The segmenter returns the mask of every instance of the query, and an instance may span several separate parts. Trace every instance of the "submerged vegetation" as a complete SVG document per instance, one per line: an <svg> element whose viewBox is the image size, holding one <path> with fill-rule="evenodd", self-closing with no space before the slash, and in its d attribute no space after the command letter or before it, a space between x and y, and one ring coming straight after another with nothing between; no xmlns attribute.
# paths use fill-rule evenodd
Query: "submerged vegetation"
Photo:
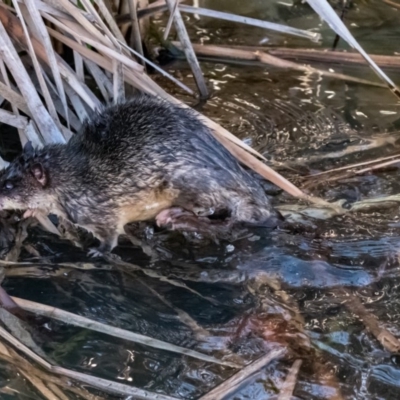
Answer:
<svg viewBox="0 0 400 400"><path fill-rule="evenodd" d="M30 383L31 393L0 384L0 395L50 399L103 399L114 398L161 399L197 398L207 400L225 399L251 380L262 381L261 386L279 400L292 399L301 370L311 371L317 385L325 386L320 398L339 399L347 398L324 343L315 338L306 325L298 299L285 289L280 280L257 267L243 270L209 269L205 272L193 265L182 273L182 257L174 259L164 242L151 247L139 235L126 233L133 246L139 246L150 260L147 265L110 258L100 265L80 260L54 259L49 250L46 257L26 241L27 233L39 221L41 227L55 235L62 235L47 215L21 220L16 215L1 211L1 242L4 249L0 268L2 279L80 277L82 284L103 289L108 285L112 313L123 314L121 321L93 305L87 316L26 299L10 296L0 286L0 360ZM317 49L256 46L234 46L227 42L221 45L192 43L186 24L185 15L203 16L256 27L315 44L322 39L320 33L201 7L195 0L193 6L179 0L56 0L2 0L0 6L0 122L15 128L14 152L29 141L39 147L49 143L64 143L81 128L83 121L101 105L119 102L138 91L154 94L184 107L190 107L181 97L190 98L192 105L206 102L212 95L198 59L205 57L213 62L252 62L251 68L270 66L279 70L300 72L308 76L326 77L341 82L391 90L396 100L400 95L397 85L378 67L399 68L400 56L367 55L326 0L306 0L309 6L345 41L358 52L323 52ZM327 200L315 194L319 186L345 178L349 179L400 163L398 153L311 173L298 179L295 185L275 170L292 171L303 167L302 161L282 162L269 159L216 122L198 113L221 143L241 162L287 193L284 203L278 207L289 220L302 224L310 216L312 231L316 220L328 224L331 217L352 218L355 213L400 202L400 195L357 199L349 204L341 197ZM157 375L157 365L171 359L170 374L181 374L189 362L198 363L197 374L205 376L203 389L167 386L171 389L157 392L140 380L141 371L131 371L127 366L115 380L102 378L88 369L97 365L88 356L86 373L59 365L57 361L67 349L55 348L50 358L45 348L49 332L44 329L34 329L38 326L52 326L56 336L61 329L70 330L72 339L66 344L74 348L84 335L98 335L105 343L110 337L122 341L127 348L134 343L144 348L143 352L161 351L160 358L147 367ZM181 339L182 345L126 329L130 308L116 307L114 300L123 295L113 292L112 285L130 287L133 281L146 295L160 303L159 308L171 310L181 329L190 333L190 339ZM382 352L396 358L400 348L394 329L369 312L356 292L333 283L328 290L335 307L343 306L363 323L365 331L378 342ZM238 313L227 328L229 339L216 329L206 329L183 305L177 306L170 300L169 291L179 290L183 297L191 296L217 314L231 308ZM161 62L162 55L186 60L193 78L191 83L170 74ZM329 67L334 63L369 65L377 76L371 78L336 72ZM378 148L388 143L389 139L380 137L362 145L348 145L341 155L335 152L332 158ZM205 286L213 284L240 287L242 292L234 306L225 300L224 294L234 297L224 286L219 296ZM365 286L378 282L397 256L395 251L373 274L363 276ZM109 278L109 271L117 271L120 277L105 285L89 275L92 271ZM328 268L323 259L313 260L307 260L317 275ZM161 76L173 86L179 95L173 96L157 82ZM242 313L240 306L253 301L257 306ZM152 17L165 15L162 26L153 23ZM244 352L242 345L249 335L252 346ZM155 290L151 282L159 282L163 290ZM7 153L0 161L2 167L7 166ZM239 238L238 247L247 248ZM132 383L131 373L139 375ZM305 64L316 60L318 66ZM188 374L194 382L201 379ZM275 368L279 360L282 370ZM272 254L270 263L277 262Z"/></svg>

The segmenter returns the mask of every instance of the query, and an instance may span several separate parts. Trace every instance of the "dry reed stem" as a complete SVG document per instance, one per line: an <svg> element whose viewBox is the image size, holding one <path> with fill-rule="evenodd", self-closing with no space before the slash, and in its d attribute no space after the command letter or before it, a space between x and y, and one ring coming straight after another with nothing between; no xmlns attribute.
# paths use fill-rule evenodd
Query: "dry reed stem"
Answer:
<svg viewBox="0 0 400 400"><path fill-rule="evenodd" d="M18 354L14 354L13 350L8 348L0 341L0 358L4 361L8 361L17 367L19 373L23 375L37 390L40 393L47 399L52 400L57 400L60 398L55 396L51 389L47 388L41 379L31 373L32 368L26 368L21 367L21 363L26 367L27 361L22 359Z"/></svg>
<svg viewBox="0 0 400 400"><path fill-rule="evenodd" d="M30 222L26 220L25 221L21 221L18 225L17 232L16 232L13 245L11 249L7 254L5 258L6 260L15 261L18 259L21 251L23 242L26 238L28 234L27 232L27 228Z"/></svg>
<svg viewBox="0 0 400 400"><path fill-rule="evenodd" d="M202 98L207 98L209 94L200 66L194 51L184 23L178 7L175 11L174 20L175 27L179 38L182 45L183 50L186 56L188 62L191 68L199 91ZM171 13L174 9L174 0L165 0Z"/></svg>
<svg viewBox="0 0 400 400"><path fill-rule="evenodd" d="M0 122L14 127L18 129L25 130L28 124L28 120L26 117L19 115L15 115L15 114L5 110L1 109L0 110Z"/></svg>
<svg viewBox="0 0 400 400"><path fill-rule="evenodd" d="M9 311L0 307L0 320L3 324L11 333L14 337L26 346L42 357L45 357L45 353L39 348L26 328L25 324L16 316L11 313L13 312L17 312L22 309L18 306L17 309L13 309Z"/></svg>
<svg viewBox="0 0 400 400"><path fill-rule="evenodd" d="M110 101L113 90L113 86L110 80L98 65L92 61L91 61L86 58L84 60L86 67L94 79L106 103L109 103Z"/></svg>
<svg viewBox="0 0 400 400"><path fill-rule="evenodd" d="M48 143L54 142L65 143L65 139L64 138L42 103L13 45L2 22L0 22L0 55L6 64L18 85L18 86L26 101L31 114L39 128L42 135Z"/></svg>
<svg viewBox="0 0 400 400"><path fill-rule="evenodd" d="M132 396L136 400L181 400L177 398L170 396L152 392L142 389L112 381L77 372L60 367L53 366L51 370L53 372L76 380L90 385L96 388L108 392L128 396Z"/></svg>
<svg viewBox="0 0 400 400"><path fill-rule="evenodd" d="M112 60L113 70L113 100L114 104L117 104L124 101L125 99L125 88L123 72L123 65L119 62L115 60Z"/></svg>
<svg viewBox="0 0 400 400"><path fill-rule="evenodd" d="M379 321L374 315L367 311L367 310L358 297L351 292L350 290L346 289L341 289L337 291L346 300L344 304L348 309L352 313L353 313L363 322L365 326L371 333L381 344L385 349L393 353L399 352L400 348L400 340L395 337L386 329L380 327Z"/></svg>
<svg viewBox="0 0 400 400"><path fill-rule="evenodd" d="M322 36L318 33L294 28L280 24L273 23L266 21L241 16L230 13L222 12L203 8L184 5L179 5L178 9L184 12L194 14L196 17L200 15L209 17L241 23L248 25L255 26L270 30L276 31L287 34L301 37L309 39L315 42L319 41ZM139 18L145 17L157 12L165 11L166 8L161 5L166 3L162 0L154 3L144 9L140 10ZM120 24L129 22L129 15L119 15L116 22ZM157 11L152 11L153 8Z"/></svg>
<svg viewBox="0 0 400 400"><path fill-rule="evenodd" d="M27 125L24 129L18 128L18 133L21 143L22 147L26 144L29 139L28 140L28 135L33 137L34 140L31 142L34 143L38 146L40 146L41 142L41 141L34 128L30 130L27 123ZM3 60L0 60L0 69L2 77L4 81L9 88L11 88L11 85L6 68L4 63ZM15 104L11 103L12 110L14 114L14 115L19 116L20 114L18 109ZM33 127L32 122L31 125Z"/></svg>
<svg viewBox="0 0 400 400"><path fill-rule="evenodd" d="M356 171L355 174L360 175L358 174L363 174L367 172L373 171L379 169L392 165L397 164L400 162L400 159L396 159L394 160L388 161L381 163Z"/></svg>
<svg viewBox="0 0 400 400"><path fill-rule="evenodd" d="M291 400L297 382L297 378L302 362L303 361L299 359L295 361L290 369L288 374L280 390L279 395L277 400Z"/></svg>
<svg viewBox="0 0 400 400"><path fill-rule="evenodd" d="M35 5L38 9L40 11L48 12L56 16L65 17L69 15L64 11L66 10L61 11L60 9L55 7L50 4L48 4L41 0L35 0ZM5 4L1 6L5 6L9 11L16 11L11 8L7 8ZM24 4L24 0L18 0L19 3Z"/></svg>
<svg viewBox="0 0 400 400"><path fill-rule="evenodd" d="M203 295L197 291L191 288L184 283L167 277L158 273L158 272L152 269L144 268L134 264L126 262L122 260L117 257L108 256L103 257L110 263L120 268L124 272L130 275L135 271L139 271L149 277L154 278L180 288L182 288L203 299L206 300L215 305L219 305L218 304L215 299Z"/></svg>
<svg viewBox="0 0 400 400"><path fill-rule="evenodd" d="M116 60L112 58L113 72L113 95L114 105L125 100L125 89L124 74L122 62ZM113 46L119 54L123 54L122 48L117 40L108 28L101 18L92 4L89 0L82 0L87 10L91 12L89 13L94 16L98 24L109 39Z"/></svg>
<svg viewBox="0 0 400 400"><path fill-rule="evenodd" d="M90 34L103 45L107 47L110 43L109 39L106 38L92 23L88 21L80 10L68 0L58 0L60 4L67 12L69 16L73 17L81 28L85 30Z"/></svg>
<svg viewBox="0 0 400 400"><path fill-rule="evenodd" d="M42 19L39 11L34 0L25 0L25 4L30 15L31 20L34 21L35 27L40 37L42 43L46 52L47 57L49 64L57 89L59 97L63 105L66 116L67 125L69 128L68 111L67 101L61 77L60 71L58 67L57 61L55 56L50 37Z"/></svg>
<svg viewBox="0 0 400 400"><path fill-rule="evenodd" d="M56 384L52 383L47 383L47 387L57 396L62 400L70 400L70 398L61 391L61 390Z"/></svg>
<svg viewBox="0 0 400 400"><path fill-rule="evenodd" d="M106 36L112 44L115 49L119 52L121 50L118 44L117 40L103 20L97 12L95 8L90 0L80 0L88 12L89 15L93 16L95 20L97 25L101 28L99 31L99 33Z"/></svg>
<svg viewBox="0 0 400 400"><path fill-rule="evenodd" d="M130 52L131 52L145 63L153 67L158 72L162 75L166 77L188 93L192 95L196 94L193 91L180 81L154 63L144 57L131 48L125 45L122 45Z"/></svg>
<svg viewBox="0 0 400 400"><path fill-rule="evenodd" d="M179 0L174 0L175 2L173 6L171 13L170 11L170 16L168 20L167 25L164 32L163 36L163 40L166 41L169 35L172 25L175 15L175 13L179 3Z"/></svg>
<svg viewBox="0 0 400 400"><path fill-rule="evenodd" d="M72 386L71 381L61 376L60 377L56 377L40 369L21 356L14 350L0 341L0 359L9 363L17 367L20 372L24 372L31 376L35 377L46 383L47 387L54 391L59 395L59 391L53 389L59 386L63 387L65 391L71 392L79 396L80 398L88 400L105 400L105 398L91 394L85 389L83 389Z"/></svg>
<svg viewBox="0 0 400 400"><path fill-rule="evenodd" d="M347 172L339 175L327 178L324 178L324 182L329 181L331 182L345 178L348 178L352 176L366 174L364 173L375 171L389 166L398 164L400 163L400 159L396 159L384 162L375 164L376 161L374 161L356 164L352 166L344 167L328 171L325 171L325 174L340 171L347 170ZM374 165L364 168L359 170L353 171L351 169L361 165L367 165L370 164L374 164ZM317 179L317 182L312 182L311 183L304 185L308 187L320 183ZM319 174L311 175L306 178L311 178L318 177L324 173ZM386 158L394 158L393 157L383 157Z"/></svg>
<svg viewBox="0 0 400 400"><path fill-rule="evenodd" d="M202 327L187 313L181 309L176 307L169 301L157 291L150 286L145 283L143 279L137 279L137 281L145 287L155 296L163 303L173 310L177 314L179 321L190 328L194 334L197 340L203 340L209 336L210 336L209 332Z"/></svg>
<svg viewBox="0 0 400 400"><path fill-rule="evenodd" d="M70 125L70 127L77 131L81 128L81 123L75 114L67 107L67 115L65 114L65 110L63 105L53 85L49 83L50 95L53 102L56 110L60 116L66 120L68 118ZM36 75L34 71L30 72L29 68L31 64L31 59L27 57L21 57L26 68L33 83L39 94L42 94L42 92ZM65 130L69 132L66 137L67 141L72 136L72 132L64 126L60 125L61 129ZM46 69L42 71L47 82L49 82L49 80Z"/></svg>
<svg viewBox="0 0 400 400"><path fill-rule="evenodd" d="M75 70L77 77L80 82L84 83L85 79L84 72L84 66L83 59L80 54L75 51L73 51L74 62Z"/></svg>
<svg viewBox="0 0 400 400"><path fill-rule="evenodd" d="M365 51L357 41L343 22L339 17L327 0L306 0L307 2L321 18L327 22L332 30L339 36L346 41L349 45L357 50L368 63L371 68L380 79L385 82L386 85L394 95L398 98L400 97L400 90L396 85L379 67Z"/></svg>
<svg viewBox="0 0 400 400"><path fill-rule="evenodd" d="M128 2L130 12L132 29L131 30L131 35L130 46L138 53L143 57L139 59L143 66L145 65L143 59L144 55L143 51L141 35L138 17L137 14L137 0L127 0Z"/></svg>
<svg viewBox="0 0 400 400"><path fill-rule="evenodd" d="M50 400L65 400L58 396L44 384L42 380L41 380L35 376L21 369L20 372L37 390L40 393L47 399Z"/></svg>
<svg viewBox="0 0 400 400"><path fill-rule="evenodd" d="M239 368L237 364L226 362L199 352L174 345L173 344L122 329L110 326L60 309L27 300L21 299L16 297L12 297L19 307L35 314L41 315L61 321L65 323L100 332L105 334L151 347L184 355L201 360L234 368Z"/></svg>
<svg viewBox="0 0 400 400"><path fill-rule="evenodd" d="M317 162L322 161L327 159L340 158L351 154L363 152L369 150L378 148L384 146L388 144L395 144L396 139L395 136L383 136L373 139L368 140L369 143L358 145L351 145L343 149L343 150L311 156L306 157L288 161L284 162L284 166L287 166L303 164L307 162L308 164Z"/></svg>
<svg viewBox="0 0 400 400"><path fill-rule="evenodd" d="M345 170L349 170L362 166L373 164L387 160L397 157L399 157L399 154L395 154L395 155L384 157L379 158L374 160L367 161L359 163L351 164L336 168L310 175L306 178L311 178L333 173Z"/></svg>
<svg viewBox="0 0 400 400"><path fill-rule="evenodd" d="M120 41L126 44L126 43L125 39L117 25L114 18L111 13L109 9L103 0L94 0L94 1L99 8L100 13L101 13L115 38Z"/></svg>
<svg viewBox="0 0 400 400"><path fill-rule="evenodd" d="M3 97L12 104L24 113L31 117L31 114L29 109L24 98L24 97L14 90L9 86L0 81L0 95Z"/></svg>
<svg viewBox="0 0 400 400"><path fill-rule="evenodd" d="M8 294L1 285L0 287L0 303L1 307L7 310L17 310L20 308L16 303Z"/></svg>
<svg viewBox="0 0 400 400"><path fill-rule="evenodd" d="M92 46L102 53L109 57L112 63L117 61L138 72L143 74L143 67L133 60L120 52L109 46L98 42L94 36L89 36L87 32L78 24L70 21L66 19L57 19L48 14L47 13L46 19L58 26L62 30L83 42ZM62 36L60 33L58 37ZM54 34L51 36L55 36Z"/></svg>
<svg viewBox="0 0 400 400"><path fill-rule="evenodd" d="M60 72L64 79L86 103L90 108L94 109L100 105L99 101L89 88L78 80L74 72L65 62L61 57L55 54ZM7 32L20 46L26 50L28 49L20 21L9 11L5 8L3 3L0 3L0 21L5 27ZM47 56L42 44L32 36L31 41L36 54L47 66L48 64ZM43 133L48 135L49 130ZM24 95L24 100L29 101ZM35 93L37 97L36 90Z"/></svg>
<svg viewBox="0 0 400 400"><path fill-rule="evenodd" d="M222 12L198 7L194 7L185 5L179 5L179 10L185 12L214 18L222 20L226 20L245 24L279 32L295 36L303 37L312 41L317 42L321 39L321 35L316 32L311 32L306 30L302 30L283 25L260 20L252 18L239 16L231 13Z"/></svg>
<svg viewBox="0 0 400 400"><path fill-rule="evenodd" d="M261 357L245 367L218 386L213 389L207 394L202 396L199 400L222 400L226 396L231 393L238 388L240 384L252 375L269 364L271 362L278 359L282 358L286 354L287 350L282 348L272 350L267 354Z"/></svg>
<svg viewBox="0 0 400 400"><path fill-rule="evenodd" d="M254 51L222 46L210 45L192 44L193 48L198 55L203 56L210 56L219 58L228 58L240 60L260 62L267 65L271 65L278 68L291 69L304 72L317 74L328 77L373 86L386 88L387 86L384 84L363 79L344 74L327 71L285 60L257 50ZM182 49L180 42L172 42L173 45L179 49Z"/></svg>
<svg viewBox="0 0 400 400"><path fill-rule="evenodd" d="M44 98L48 111L50 115L60 132L62 132L61 128L61 124L59 120L58 115L51 97L49 89L45 81L44 77L42 73L41 67L37 58L31 42L31 32L28 31L27 22L30 26L32 32L37 32L36 27L32 21L31 16L25 6L26 5L22 5L23 14L18 4L17 0L13 0L13 3L20 21L21 21L21 25L24 32L25 38L28 48L28 52L32 61L32 64Z"/></svg>
<svg viewBox="0 0 400 400"><path fill-rule="evenodd" d="M367 66L368 64L360 54L356 53L352 53L345 51L337 50L333 51L313 49L293 48L279 48L257 47L255 50L264 51L271 55L281 58L288 59L294 59L297 61L301 61L301 60L310 62L314 61L320 63L327 63L331 65L332 63L345 64L354 64ZM373 54L369 54L372 59L381 67L392 68L400 68L400 56L393 56ZM254 48L250 48L249 46L239 46L240 49L255 51ZM232 47L236 49L236 45Z"/></svg>
<svg viewBox="0 0 400 400"><path fill-rule="evenodd" d="M400 9L400 4L395 1L389 0L381 0L385 3L389 5L398 9Z"/></svg>
<svg viewBox="0 0 400 400"><path fill-rule="evenodd" d="M14 261L4 260L0 259L0 266L12 266L16 267L23 266L30 266L34 267L47 266L61 268L63 267L68 268L72 268L82 270L98 270L105 269L110 270L110 267L102 268L98 266L93 263L82 262L70 263L52 263L43 261L37 262L26 262Z"/></svg>
<svg viewBox="0 0 400 400"><path fill-rule="evenodd" d="M104 391L117 394L135 396L135 399L146 400L178 400L177 398L156 393L151 392L131 386L108 380L96 377L57 366L51 364L39 356L6 331L4 328L0 327L0 336L27 356L36 362L42 367L48 371L58 375L65 376L90 385L98 389L104 390Z"/></svg>

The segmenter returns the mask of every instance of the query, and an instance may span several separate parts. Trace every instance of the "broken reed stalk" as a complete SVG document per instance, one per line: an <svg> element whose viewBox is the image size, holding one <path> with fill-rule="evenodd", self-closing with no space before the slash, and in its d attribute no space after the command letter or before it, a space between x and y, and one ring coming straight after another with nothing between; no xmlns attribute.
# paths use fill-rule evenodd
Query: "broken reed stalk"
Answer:
<svg viewBox="0 0 400 400"><path fill-rule="evenodd" d="M100 102L90 89L85 84L80 82L74 73L61 57L55 54L56 58L64 83L67 82L90 108L94 109L100 106ZM13 14L5 8L3 3L0 3L0 20L8 34L12 37L13 40L25 50L28 50L23 30L20 22ZM45 65L49 65L44 47L34 36L31 40L35 52L38 57ZM24 101L29 101L29 98L26 98L25 92L21 91L24 97ZM52 142L51 137L48 142L48 144ZM41 132L43 136L47 132ZM25 70L24 66L20 67Z"/></svg>
<svg viewBox="0 0 400 400"><path fill-rule="evenodd" d="M172 11L170 12L170 16L168 20L167 25L164 32L163 36L163 40L166 41L169 35L171 29L175 14L177 8L179 3L179 0L173 0L175 1Z"/></svg>
<svg viewBox="0 0 400 400"><path fill-rule="evenodd" d="M324 76L351 82L386 88L387 85L344 74L332 72L311 67L307 65L303 65L290 61L279 58L258 50L254 51L228 47L223 46L209 45L192 44L193 48L198 56L214 57L219 59L224 58L236 60L259 62L266 65L270 65L279 68L290 69L303 72L318 74ZM182 45L178 42L171 42L175 47L182 50Z"/></svg>
<svg viewBox="0 0 400 400"><path fill-rule="evenodd" d="M321 38L320 34L316 32L310 32L310 31L293 28L289 26L269 22L241 16L229 13L212 10L199 7L195 7L184 5L179 5L179 10L186 12L213 18L246 24L247 25L254 26L274 31L291 35L305 38L310 40L314 42L318 42Z"/></svg>
<svg viewBox="0 0 400 400"><path fill-rule="evenodd" d="M391 156L383 157L373 160L363 162L354 164L351 164L321 172L311 175L308 176L308 178L318 177L319 176L341 171L346 170L350 170L359 167L367 165L374 164L395 158L400 156L400 154L396 154Z"/></svg>
<svg viewBox="0 0 400 400"><path fill-rule="evenodd" d="M217 11L194 6L180 5L177 7L180 11L193 14L197 16L201 15L213 18L235 22L257 27L291 35L305 38L315 42L319 41L322 36L318 33L294 28L284 25L256 19L224 12ZM150 15L150 13L163 11L166 9L160 5L155 12L155 3L144 9L139 11L139 18ZM121 24L130 22L129 14L116 16L116 20L118 24ZM182 2L182 0L178 0L178 2ZM163 2L155 2L160 4Z"/></svg>
<svg viewBox="0 0 400 400"><path fill-rule="evenodd" d="M393 159L395 160L388 161L381 163L376 164L372 166L364 168L355 172L356 175L364 174L364 173L380 169L393 165L398 164L400 161L400 159Z"/></svg>
<svg viewBox="0 0 400 400"><path fill-rule="evenodd" d="M337 292L345 301L344 304L350 312L354 314L363 322L365 326L371 333L381 344L384 348L390 352L394 353L398 353L400 350L400 340L397 338L386 329L381 327L378 319L374 315L367 311L367 310L358 297L349 290L344 288L342 289L338 289Z"/></svg>
<svg viewBox="0 0 400 400"><path fill-rule="evenodd" d="M194 289L190 287L184 283L174 279L169 278L152 269L144 268L134 264L126 262L122 260L117 257L111 256L104 256L105 260L111 264L116 266L124 272L130 275L135 271L139 271L151 278L154 278L180 288L182 288L203 299L208 301L215 305L219 304L211 297L204 296L200 293Z"/></svg>
<svg viewBox="0 0 400 400"><path fill-rule="evenodd" d="M400 9L400 3L395 2L397 1L387 0L381 0L385 3L391 6L397 8L395 9Z"/></svg>
<svg viewBox="0 0 400 400"><path fill-rule="evenodd" d="M84 400L104 400L104 397L96 396L85 389L76 387L71 381L62 377L58 377L54 376L49 373L44 371L24 358L12 348L1 341L0 342L0 359L14 366L29 380L29 377L33 377L39 381L41 387L45 386L53 392L55 392L47 399L52 400L59 400L70 399L64 392L70 392L78 396L77 398ZM36 387L34 382L30 381L36 388L40 391L39 387ZM63 394L61 391L60 386L63 390Z"/></svg>
<svg viewBox="0 0 400 400"><path fill-rule="evenodd" d="M248 378L255 373L266 366L271 362L278 359L282 358L286 354L287 350L282 348L272 350L267 354L261 357L247 366L245 367L205 395L201 396L199 400L221 400L238 388L240 384L244 382Z"/></svg>
<svg viewBox="0 0 400 400"><path fill-rule="evenodd" d="M293 395L294 390L297 382L297 378L302 362L303 361L299 359L295 361L290 369L288 374L280 390L279 395L277 400L291 400Z"/></svg>
<svg viewBox="0 0 400 400"><path fill-rule="evenodd" d="M137 282L144 286L149 291L157 298L168 307L172 309L177 315L180 321L185 325L190 328L193 333L195 338L200 341L210 336L209 332L198 324L188 313L180 309L175 306L168 300L157 291L150 286L145 283L143 279L137 278Z"/></svg>
<svg viewBox="0 0 400 400"><path fill-rule="evenodd" d="M65 140L61 133L46 109L43 105L22 63L20 58L11 41L3 24L0 21L0 55L14 77L22 94L27 102L28 107L45 140L49 143L54 142L65 143Z"/></svg>
<svg viewBox="0 0 400 400"><path fill-rule="evenodd" d="M194 51L184 23L182 17L180 13L179 8L176 8L174 16L174 21L175 27L182 45L182 48L186 56L188 62L191 68L197 85L200 93L201 98L205 99L208 98L209 94L200 66ZM175 0L166 0L169 10L172 14L174 12Z"/></svg>
<svg viewBox="0 0 400 400"><path fill-rule="evenodd" d="M122 329L110 326L60 309L31 301L15 297L10 297L18 306L27 311L61 321L65 323L103 333L121 339L130 341L151 347L184 355L204 361L221 365L233 368L241 368L237 364L226 362L199 352L178 346L156 339Z"/></svg>
<svg viewBox="0 0 400 400"><path fill-rule="evenodd" d="M7 362L8 361L14 365L22 376L24 376L36 389L40 393L48 400L59 400L57 399L65 400L61 397L56 397L50 388L46 387L42 380L32 374L32 368L29 368L29 373L27 372L28 368L24 368L29 363L21 357L10 349L9 349L0 341L0 359Z"/></svg>
<svg viewBox="0 0 400 400"><path fill-rule="evenodd" d="M139 53L142 57L144 56L140 29L139 22L137 14L138 5L137 4L137 0L128 0L129 10L130 8L131 22L131 31L130 46L135 49L137 53ZM144 66L145 64L143 58L139 58L139 62Z"/></svg>
<svg viewBox="0 0 400 400"><path fill-rule="evenodd" d="M69 128L68 109L67 100L64 88L62 81L60 72L54 52L52 46L51 39L46 28L46 27L34 0L25 0L25 5L29 14L30 18L28 21L31 20L35 22L35 28L38 33L40 39L44 46L49 64L56 86L59 98L61 101L64 109L65 117L67 123L67 127ZM21 17L21 22L23 19Z"/></svg>
<svg viewBox="0 0 400 400"><path fill-rule="evenodd" d="M135 399L146 400L178 400L177 398L152 392L132 386L96 377L75 371L69 370L65 368L53 365L35 353L5 330L4 328L0 327L0 336L28 357L37 363L46 370L58 375L67 377L89 385L93 387L107 392L126 396L127 395L134 396Z"/></svg>
<svg viewBox="0 0 400 400"><path fill-rule="evenodd" d="M309 62L326 63L330 65L333 63L339 64L360 65L369 65L359 53L352 53L345 51L337 50L333 52L331 51L314 49L292 48L279 48L257 47L252 49L248 46L238 46L240 47L233 46L234 49L250 50L254 51L258 50L267 52L269 54L280 58L305 62ZM393 56L370 54L371 59L381 67L388 68L400 68L400 56Z"/></svg>
<svg viewBox="0 0 400 400"><path fill-rule="evenodd" d="M371 58L368 54L357 41L343 22L339 17L327 0L306 0L307 2L319 16L319 17L327 22L332 30L350 45L351 47L355 48L368 63L370 67L380 79L384 82L386 87L398 98L400 97L400 90L396 85L381 69Z"/></svg>

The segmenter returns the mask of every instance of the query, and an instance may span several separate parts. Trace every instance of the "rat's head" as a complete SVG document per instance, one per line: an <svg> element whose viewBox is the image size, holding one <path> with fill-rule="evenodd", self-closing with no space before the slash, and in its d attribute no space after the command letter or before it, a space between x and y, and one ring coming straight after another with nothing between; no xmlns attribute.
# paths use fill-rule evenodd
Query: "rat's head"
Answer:
<svg viewBox="0 0 400 400"><path fill-rule="evenodd" d="M22 154L10 164L7 168L0 172L0 210L25 210L29 208L47 208L48 196L46 188L48 184L48 177L40 157L36 155L35 151L29 141L25 146Z"/></svg>

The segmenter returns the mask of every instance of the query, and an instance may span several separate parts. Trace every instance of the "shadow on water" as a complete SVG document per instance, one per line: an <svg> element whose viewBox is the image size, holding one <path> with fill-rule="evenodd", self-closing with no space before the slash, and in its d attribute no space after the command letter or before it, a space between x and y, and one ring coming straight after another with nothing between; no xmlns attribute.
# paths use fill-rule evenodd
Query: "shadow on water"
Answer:
<svg viewBox="0 0 400 400"><path fill-rule="evenodd" d="M104 262L98 262L93 270L50 264L91 263L80 250L34 228L27 240L50 263L7 269L4 287L11 295L51 305L101 322L216 356L238 355L247 362L282 344L289 349L288 358L271 363L240 386L228 399L276 399L294 359L303 359L293 399L399 399L400 356L385 349L346 303L345 293L351 293L395 336L399 337L400 280L398 259L400 232L398 204L325 220L307 219L313 228L303 231L249 229L235 242L205 243L175 235L155 234L157 255L152 257L124 239L116 251L124 260L185 283L192 291L138 272L126 274ZM388 90L269 67L202 61L202 68L213 91L213 97L199 109L264 154L272 165L296 184L304 184L304 176L344 165L390 155L399 151L399 104ZM49 359L67 368L185 399L196 399L232 375L233 369L115 338L47 319L34 327L34 337ZM390 54L397 50L400 12L377 0L368 2L354 1L346 16L346 23L363 46L370 52ZM295 0L278 2L250 1L214 1L202 0L202 6L284 23L298 28L319 30L323 35L323 47L330 48L335 36L306 6ZM309 43L300 39L284 37L255 28L190 16L187 21L193 41L208 44L258 45L260 41L272 46L309 47ZM310 192L329 200L345 199L349 202L400 193L397 165L391 169L330 181L322 181L310 187ZM15 371L0 366L0 386L12 388L21 396L9 394L7 398L39 398ZM193 87L190 72L184 62L176 61L165 68ZM373 74L365 67L336 67L334 71L374 79ZM277 204L294 201L267 185ZM157 80L170 90L175 91L162 77ZM33 257L24 251L20 260L28 260ZM176 96L191 102L179 91ZM3 133L2 143L9 143Z"/></svg>

